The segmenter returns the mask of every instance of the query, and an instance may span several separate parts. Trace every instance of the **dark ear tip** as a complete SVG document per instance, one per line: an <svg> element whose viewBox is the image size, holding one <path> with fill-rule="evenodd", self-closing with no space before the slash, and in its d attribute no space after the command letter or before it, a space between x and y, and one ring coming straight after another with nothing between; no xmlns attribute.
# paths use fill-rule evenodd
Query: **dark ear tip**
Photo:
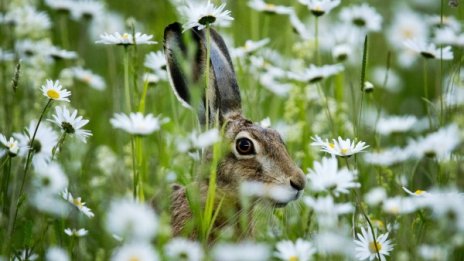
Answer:
<svg viewBox="0 0 464 261"><path fill-rule="evenodd" d="M182 33L182 26L179 22L176 22L172 23L165 27L164 33L165 39L168 33L169 34L171 32L178 33Z"/></svg>

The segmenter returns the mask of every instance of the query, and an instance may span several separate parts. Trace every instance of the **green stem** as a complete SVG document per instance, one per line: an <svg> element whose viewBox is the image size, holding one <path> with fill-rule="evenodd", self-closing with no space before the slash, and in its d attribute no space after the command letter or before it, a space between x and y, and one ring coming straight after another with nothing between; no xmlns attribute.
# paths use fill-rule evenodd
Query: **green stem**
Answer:
<svg viewBox="0 0 464 261"><path fill-rule="evenodd" d="M61 135L59 140L55 146L53 147L52 152L52 158L50 159L54 160L55 158L56 152L61 150L61 148L64 143L65 139L67 135L67 133L65 132L63 132L62 135Z"/></svg>
<svg viewBox="0 0 464 261"><path fill-rule="evenodd" d="M126 103L126 107L127 113L130 113L132 110L131 99L131 95L129 83L129 53L128 46L124 46L124 86Z"/></svg>
<svg viewBox="0 0 464 261"><path fill-rule="evenodd" d="M440 79L438 86L439 90L438 89L438 94L440 97L440 126L443 126L444 122L444 110L443 91L443 80L442 82L443 76L443 47L444 46L440 45L440 75L439 79ZM443 29L444 8L444 0L441 0L440 17L440 24Z"/></svg>
<svg viewBox="0 0 464 261"><path fill-rule="evenodd" d="M139 177L137 171L137 167L135 151L135 137L132 137L131 140L131 149L132 163L133 181L133 194L134 200L137 200L138 192Z"/></svg>
<svg viewBox="0 0 464 261"><path fill-rule="evenodd" d="M62 47L65 49L69 49L68 30L67 32L68 27L67 26L68 12L60 11L59 16L60 14L60 23L61 41Z"/></svg>
<svg viewBox="0 0 464 261"><path fill-rule="evenodd" d="M380 261L382 260L380 255L373 226L362 205L360 198L357 193L356 190L353 190L356 202L361 213L365 219L368 224L368 225L370 228L373 239L373 241L375 248L378 260ZM345 158L345 162L348 169L351 170L350 165L346 156Z"/></svg>
<svg viewBox="0 0 464 261"><path fill-rule="evenodd" d="M316 15L315 18L315 56L318 66L321 62L320 60L319 49L319 41L318 37L319 25L319 19Z"/></svg>
<svg viewBox="0 0 464 261"><path fill-rule="evenodd" d="M11 171L11 157L9 156L7 156L3 162L0 168L1 170L5 164L7 164L6 173L3 177L2 183L3 205L3 213L5 213L6 214L8 210L8 203L7 205L8 199L8 190L9 182Z"/></svg>
<svg viewBox="0 0 464 261"><path fill-rule="evenodd" d="M24 187L27 175L33 156L33 146L38 129L41 122L48 109L51 105L53 100L49 99L41 114L37 123L31 139L29 143L28 156L27 154L26 162L20 188L17 199L16 205L14 211L14 215L12 221L10 220L8 232L10 239L14 232L19 208L23 200L21 200Z"/></svg>
<svg viewBox="0 0 464 261"><path fill-rule="evenodd" d="M205 110L206 116L205 114L206 126L206 130L210 129L209 128L210 120L210 107L209 105L211 96L210 98L209 96L210 88L209 84L210 80L210 29L208 25L205 30L206 30L206 41L207 45L206 48L206 58L205 77L206 82L205 101Z"/></svg>
<svg viewBox="0 0 464 261"><path fill-rule="evenodd" d="M428 103L429 99L428 82L428 69L427 58L424 58L423 63L423 67L424 83L424 87L423 85L424 90L424 94L425 102L424 101L425 108L427 115L429 123L429 128L432 129L432 120Z"/></svg>
<svg viewBox="0 0 464 261"><path fill-rule="evenodd" d="M138 137L135 137L135 143L136 161L137 167L136 165L137 170L138 182L137 186L138 188L138 197L139 201L143 202L144 200L144 189L143 183L146 178L144 174L143 167L144 158L142 138L140 136L136 136Z"/></svg>
<svg viewBox="0 0 464 261"><path fill-rule="evenodd" d="M46 112L51 105L53 100L49 99L41 114L34 130L34 132L32 137L29 143L30 148L29 146L28 154L26 160L26 164L24 170L24 174L22 180L21 187L20 185L19 195L21 195L24 188L24 186L28 170L29 170L31 161L32 161L33 155L34 149L33 151L33 146L38 129L43 117L46 113Z"/></svg>

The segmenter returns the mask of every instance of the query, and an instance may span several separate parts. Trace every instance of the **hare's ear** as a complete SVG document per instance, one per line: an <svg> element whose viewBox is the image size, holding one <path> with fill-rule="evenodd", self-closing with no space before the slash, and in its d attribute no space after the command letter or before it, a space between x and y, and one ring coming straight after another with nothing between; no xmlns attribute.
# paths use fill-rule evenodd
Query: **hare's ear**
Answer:
<svg viewBox="0 0 464 261"><path fill-rule="evenodd" d="M219 112L220 119L222 122L224 116L230 113L241 113L241 101L239 88L231 59L228 51L223 39L214 29L210 29L210 62L212 70L210 80L212 92L208 94L211 97L209 106L212 113L211 117L214 117L214 112ZM202 46L201 51L206 52L206 47L208 43L206 36L205 30L200 31L195 29L192 30L198 35L201 40ZM201 55L205 58L206 54Z"/></svg>
<svg viewBox="0 0 464 261"><path fill-rule="evenodd" d="M181 24L177 23L173 23L166 27L164 33L164 48L167 65L167 69L169 81L174 93L183 106L191 109L191 94L189 88L198 78L200 68L197 65L201 63L200 61L195 61L193 65L189 61L189 51L183 39L182 28ZM197 35L193 36L197 51L196 58L198 60L200 59L200 52L198 46L200 45Z"/></svg>

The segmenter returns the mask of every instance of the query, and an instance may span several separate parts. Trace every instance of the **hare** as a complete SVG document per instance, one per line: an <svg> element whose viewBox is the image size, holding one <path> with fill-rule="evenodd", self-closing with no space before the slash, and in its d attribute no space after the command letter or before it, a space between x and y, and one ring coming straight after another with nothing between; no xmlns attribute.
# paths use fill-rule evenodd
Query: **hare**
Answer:
<svg viewBox="0 0 464 261"><path fill-rule="evenodd" d="M283 193L278 199L274 198L265 199L275 207L283 207L288 203L299 198L306 184L306 178L302 171L291 158L280 135L275 130L262 127L245 118L242 114L240 93L231 59L226 46L221 36L214 30L210 28L210 58L209 62L211 70L209 79L210 93L211 98L207 104L203 103L203 107L209 106L209 122L216 121L217 126L224 130L224 140L230 144L230 149L220 161L217 167L217 192L234 203L242 182L259 182L268 188L279 187ZM182 29L180 23L173 23L165 28L164 37L164 48L167 61L167 69L171 85L176 96L184 106L190 107L192 102L189 88L193 88L189 83L180 60L188 55L182 36ZM171 211L172 225L174 235L179 235L192 215L185 187L176 184L173 188ZM205 66L207 37L205 32L193 29L192 34L198 50L192 68L195 79L206 79L201 76ZM200 180L199 189L203 204L208 190L208 183ZM218 227L223 226L225 221L219 216L214 226ZM230 206L236 204L231 202Z"/></svg>

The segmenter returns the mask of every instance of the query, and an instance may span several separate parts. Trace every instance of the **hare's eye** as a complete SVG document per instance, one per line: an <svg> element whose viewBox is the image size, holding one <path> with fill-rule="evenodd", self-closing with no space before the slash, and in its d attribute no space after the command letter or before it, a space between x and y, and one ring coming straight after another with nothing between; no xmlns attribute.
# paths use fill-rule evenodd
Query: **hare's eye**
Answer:
<svg viewBox="0 0 464 261"><path fill-rule="evenodd" d="M255 154L255 150L253 144L253 143L250 139L246 138L240 138L236 140L236 151L242 155L248 155Z"/></svg>

